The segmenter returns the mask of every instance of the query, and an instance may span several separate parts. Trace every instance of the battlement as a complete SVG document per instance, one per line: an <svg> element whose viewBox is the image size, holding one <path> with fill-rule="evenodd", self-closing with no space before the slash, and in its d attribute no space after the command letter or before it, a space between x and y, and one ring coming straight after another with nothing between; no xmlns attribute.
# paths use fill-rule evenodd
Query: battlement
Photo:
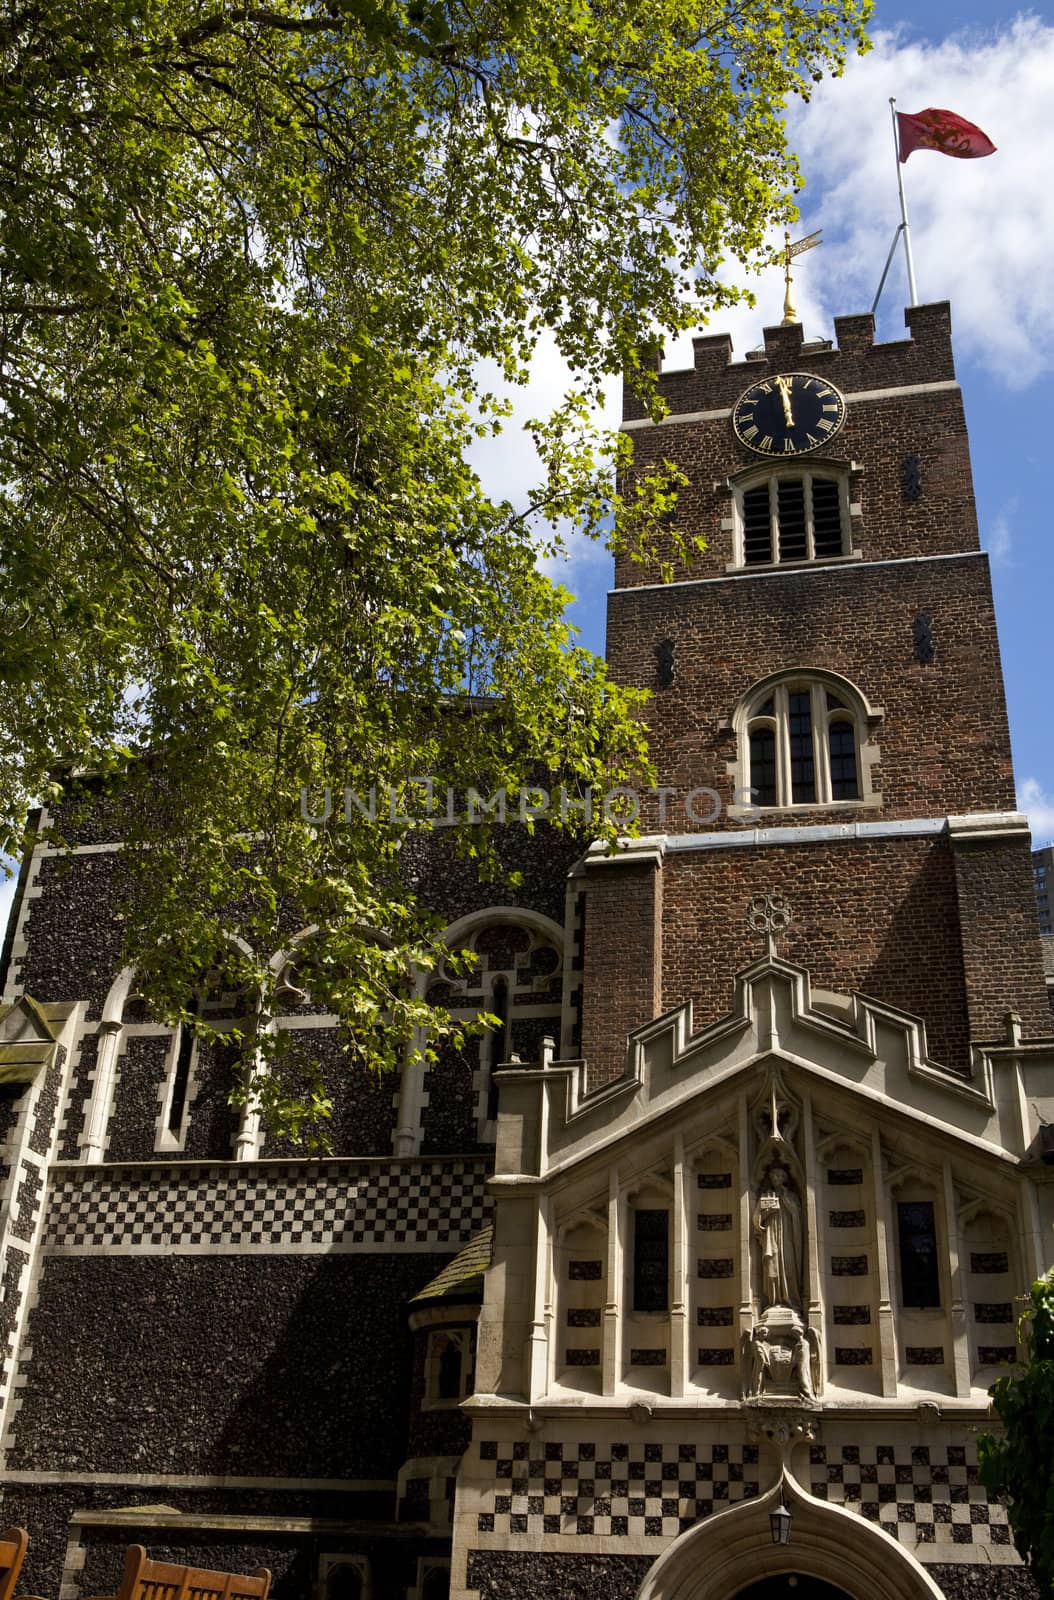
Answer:
<svg viewBox="0 0 1054 1600"><path fill-rule="evenodd" d="M875 344L875 318L869 313L834 318L835 341L806 340L801 323L764 329L764 348L734 362L732 340L727 333L695 337L693 368L659 372L659 390L673 414L722 410L731 406L745 388L759 377L805 367L832 382L845 393L911 386L954 379L950 305L945 301L906 309L905 317L909 338ZM623 421L643 419L645 410L638 396L627 384L624 391Z"/></svg>

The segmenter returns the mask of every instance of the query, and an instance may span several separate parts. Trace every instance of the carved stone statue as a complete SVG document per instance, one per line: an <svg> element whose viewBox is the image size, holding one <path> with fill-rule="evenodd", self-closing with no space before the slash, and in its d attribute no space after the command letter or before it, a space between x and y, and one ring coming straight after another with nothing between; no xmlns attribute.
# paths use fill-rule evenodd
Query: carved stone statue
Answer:
<svg viewBox="0 0 1054 1600"><path fill-rule="evenodd" d="M785 1167L776 1162L766 1174L766 1186L759 1196L753 1215L753 1228L760 1245L761 1255L760 1295L763 1310L775 1306L785 1306L800 1310L802 1306L802 1224L801 1205L790 1184L790 1175Z"/></svg>
<svg viewBox="0 0 1054 1600"><path fill-rule="evenodd" d="M815 1329L803 1327L794 1341L792 1375L799 1395L806 1400L814 1401L820 1384L820 1349L818 1336Z"/></svg>
<svg viewBox="0 0 1054 1600"><path fill-rule="evenodd" d="M765 1329L757 1325L746 1341L747 1348L745 1354L749 1357L750 1367L749 1379L746 1392L749 1397L759 1397L764 1391L767 1377L771 1370L771 1351L765 1336Z"/></svg>
<svg viewBox="0 0 1054 1600"><path fill-rule="evenodd" d="M742 1343L743 1394L745 1399L775 1398L781 1400L795 1398L814 1405L821 1385L821 1354L819 1338L815 1330L806 1328L797 1312L784 1306L770 1309L750 1333L744 1333Z"/></svg>

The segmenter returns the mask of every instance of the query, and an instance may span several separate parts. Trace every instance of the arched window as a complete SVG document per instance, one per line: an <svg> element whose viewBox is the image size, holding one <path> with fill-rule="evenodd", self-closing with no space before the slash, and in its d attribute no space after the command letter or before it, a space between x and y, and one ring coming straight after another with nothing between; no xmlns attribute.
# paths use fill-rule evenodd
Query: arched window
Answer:
<svg viewBox="0 0 1054 1600"><path fill-rule="evenodd" d="M834 466L816 464L807 468L797 467L767 473L759 480L755 471L735 489L737 544L737 565L747 566L781 564L836 559L851 554L849 485L847 472Z"/></svg>
<svg viewBox="0 0 1054 1600"><path fill-rule="evenodd" d="M439 1355L437 1390L439 1399L447 1400L452 1399L457 1400L461 1398L462 1386L463 1353L460 1347L448 1340Z"/></svg>
<svg viewBox="0 0 1054 1600"><path fill-rule="evenodd" d="M424 1410L456 1407L470 1394L473 1375L472 1329L464 1328L455 1330L438 1330L430 1333L426 1347Z"/></svg>
<svg viewBox="0 0 1054 1600"><path fill-rule="evenodd" d="M753 804L764 809L858 801L869 798L868 770L874 753L868 742L867 718L861 698L847 685L829 675L803 673L768 682L749 695L737 712L742 788L750 791Z"/></svg>
<svg viewBox="0 0 1054 1600"><path fill-rule="evenodd" d="M429 1100L451 1106L450 1093L467 1064L471 1064L472 1115L475 1135L481 1142L494 1142L499 1098L494 1073L514 1056L529 1064L539 1061L545 1037L560 1041L563 1022L563 971L562 930L547 918L518 908L498 907L471 915L447 929L443 937L452 949L466 950L475 958L466 972L444 970L430 976L424 997L447 1008L456 1022L473 1021L483 1011L496 1020L479 1042L461 1052L445 1051L429 1075ZM432 1112L431 1103L424 1113L426 1149ZM445 1072L450 1075L446 1084L440 1087Z"/></svg>
<svg viewBox="0 0 1054 1600"><path fill-rule="evenodd" d="M429 1558L418 1558L417 1582L414 1587L406 1591L408 1600L446 1600L450 1592L450 1562L448 1558Z"/></svg>
<svg viewBox="0 0 1054 1600"><path fill-rule="evenodd" d="M450 1569L448 1561L436 1561L427 1565L423 1574L420 1589L422 1600L447 1600L450 1589Z"/></svg>
<svg viewBox="0 0 1054 1600"><path fill-rule="evenodd" d="M205 992L204 988L187 999L188 1020L178 1023L172 1031L166 1057L161 1111L155 1129L155 1149L159 1151L182 1151L186 1141L190 1111L198 1089L199 1041L192 1022L205 1010Z"/></svg>
<svg viewBox="0 0 1054 1600"><path fill-rule="evenodd" d="M364 1558L356 1556L323 1556L321 1564L321 1583L323 1600L368 1600L370 1588L368 1566Z"/></svg>

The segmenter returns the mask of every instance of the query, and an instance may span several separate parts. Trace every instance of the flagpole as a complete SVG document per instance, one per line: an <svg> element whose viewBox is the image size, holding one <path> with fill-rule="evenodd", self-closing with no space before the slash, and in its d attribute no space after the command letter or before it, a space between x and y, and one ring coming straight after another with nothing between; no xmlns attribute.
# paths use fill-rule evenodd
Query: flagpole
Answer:
<svg viewBox="0 0 1054 1600"><path fill-rule="evenodd" d="M895 97L890 97L890 103L896 163L899 196L902 216L902 228L905 250L910 299L910 306L918 305L918 297L911 246L911 240L903 176L903 165L900 159L899 132L898 128Z"/></svg>

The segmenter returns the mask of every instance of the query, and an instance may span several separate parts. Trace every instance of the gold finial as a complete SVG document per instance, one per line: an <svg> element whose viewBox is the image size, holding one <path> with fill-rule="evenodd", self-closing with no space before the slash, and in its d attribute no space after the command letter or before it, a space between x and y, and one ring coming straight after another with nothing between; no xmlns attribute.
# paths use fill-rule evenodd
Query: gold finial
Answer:
<svg viewBox="0 0 1054 1600"><path fill-rule="evenodd" d="M798 241L791 243L789 230L785 230L785 240L784 257L786 290L782 326L795 325L799 320L791 298L791 262L794 257L822 243L821 235L822 228Z"/></svg>

